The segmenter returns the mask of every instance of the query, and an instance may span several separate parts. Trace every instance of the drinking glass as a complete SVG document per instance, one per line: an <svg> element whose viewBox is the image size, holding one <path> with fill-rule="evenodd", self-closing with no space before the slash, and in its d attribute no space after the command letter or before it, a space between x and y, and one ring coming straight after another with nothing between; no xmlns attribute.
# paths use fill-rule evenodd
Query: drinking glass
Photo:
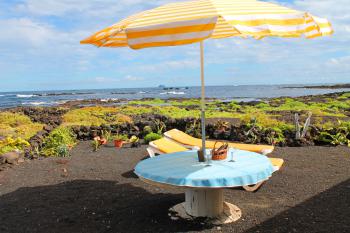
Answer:
<svg viewBox="0 0 350 233"><path fill-rule="evenodd" d="M234 149L232 148L230 148L229 152L230 156L230 160L227 162L235 162L234 158L233 160L234 156Z"/></svg>

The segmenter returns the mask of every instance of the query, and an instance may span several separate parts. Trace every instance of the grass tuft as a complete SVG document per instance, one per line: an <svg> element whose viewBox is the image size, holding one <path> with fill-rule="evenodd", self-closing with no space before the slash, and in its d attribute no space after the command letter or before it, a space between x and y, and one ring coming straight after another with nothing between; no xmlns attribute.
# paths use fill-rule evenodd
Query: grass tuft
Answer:
<svg viewBox="0 0 350 233"><path fill-rule="evenodd" d="M124 114L122 114L119 108L109 107L104 107L98 106L96 107L86 107L69 111L63 117L63 126L71 126L75 125L86 126L99 126L103 124L110 124L108 125L114 124L131 123L132 119L128 116Z"/></svg>
<svg viewBox="0 0 350 233"><path fill-rule="evenodd" d="M22 138L26 140L27 140L33 136L39 131L42 130L42 129L44 125L39 123L33 123L28 116L18 113L4 112L0 112L0 136L7 137L9 136L15 138Z"/></svg>

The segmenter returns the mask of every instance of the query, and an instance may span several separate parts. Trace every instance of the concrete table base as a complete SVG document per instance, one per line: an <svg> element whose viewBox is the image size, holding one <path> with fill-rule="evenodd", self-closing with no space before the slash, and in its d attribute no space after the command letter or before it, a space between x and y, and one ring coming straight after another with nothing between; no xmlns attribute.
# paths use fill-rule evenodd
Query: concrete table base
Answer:
<svg viewBox="0 0 350 233"><path fill-rule="evenodd" d="M203 217L207 218L210 223L217 225L225 224L234 222L241 218L242 213L240 209L236 206L230 203L223 201L223 189L187 189L185 193L186 199L184 203L177 204L170 209L170 215L174 218L193 219L199 217Z"/></svg>

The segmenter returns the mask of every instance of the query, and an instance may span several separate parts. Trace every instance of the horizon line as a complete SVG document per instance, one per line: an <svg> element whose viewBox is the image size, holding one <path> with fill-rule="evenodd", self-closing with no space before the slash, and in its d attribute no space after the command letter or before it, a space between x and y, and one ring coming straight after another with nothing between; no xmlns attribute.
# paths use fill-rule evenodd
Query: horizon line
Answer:
<svg viewBox="0 0 350 233"><path fill-rule="evenodd" d="M0 91L0 93L4 93L23 92L41 92L45 91L49 92L58 91L82 91L87 90L85 91L92 90L106 90L127 89L139 89L146 88L144 89L159 88L183 88L190 87L188 88L198 87L202 87L199 85L191 86L193 85L170 86L159 84L161 85L156 86L138 87L129 87L107 88L94 88L90 89L86 88L78 89L75 88L71 89L55 89L47 90L49 89L29 90L18 90L4 91ZM350 83L345 83L343 82L339 83L333 82L335 83L302 83L304 84L298 83L294 83L286 84L288 83L280 84L252 84L222 85L205 85L205 87L210 87L237 86L235 87L242 86L298 86L302 85L306 86L321 85L343 85L350 84ZM165 87L160 87L160 86L164 86Z"/></svg>

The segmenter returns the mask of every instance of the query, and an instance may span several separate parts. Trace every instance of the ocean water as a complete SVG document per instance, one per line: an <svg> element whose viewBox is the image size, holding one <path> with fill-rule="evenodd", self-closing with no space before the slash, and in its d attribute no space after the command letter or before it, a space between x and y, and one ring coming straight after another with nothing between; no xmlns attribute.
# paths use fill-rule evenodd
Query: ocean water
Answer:
<svg viewBox="0 0 350 233"><path fill-rule="evenodd" d="M175 98L199 98L201 91L200 87L189 87L167 88L160 87L158 88L145 88L111 89L87 90L43 91L15 92L0 92L0 108L6 108L20 106L54 106L73 100L79 100L98 99L103 101L112 100L132 100L146 98L158 98L162 99ZM299 85L244 85L240 86L206 86L206 98L215 98L227 101L235 100L238 101L247 101L258 100L264 98L282 97L283 96L295 97L309 95L328 94L326 93L350 91L350 89L320 89L292 88Z"/></svg>

